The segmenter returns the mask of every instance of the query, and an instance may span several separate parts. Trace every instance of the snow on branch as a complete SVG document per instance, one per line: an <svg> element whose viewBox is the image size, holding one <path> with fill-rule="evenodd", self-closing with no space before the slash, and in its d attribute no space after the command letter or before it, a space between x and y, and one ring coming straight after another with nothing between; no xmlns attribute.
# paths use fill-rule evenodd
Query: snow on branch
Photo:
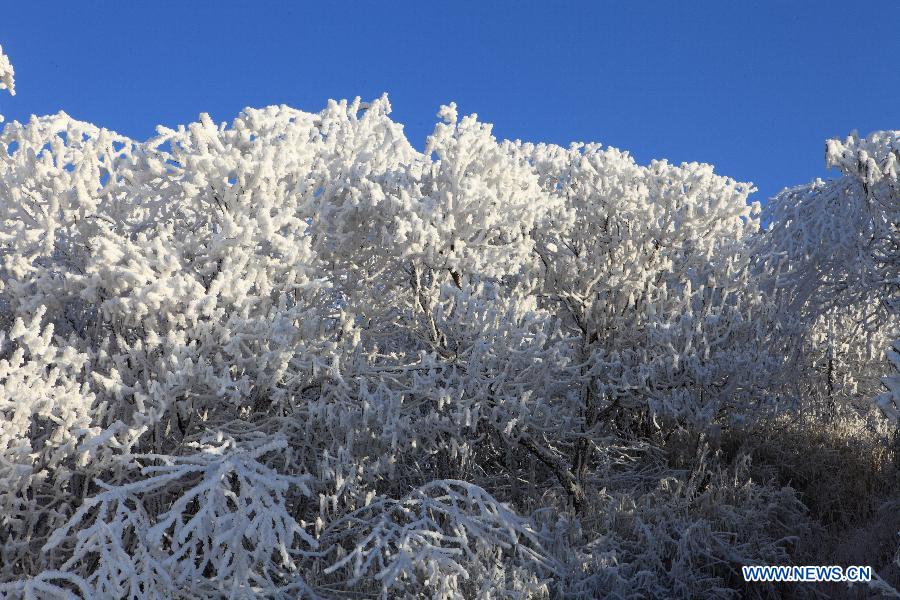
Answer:
<svg viewBox="0 0 900 600"><path fill-rule="evenodd" d="M460 594L466 584L477 590L490 582L490 571L495 562L517 561L534 566L549 575L556 566L542 549L540 535L527 520L521 518L478 486L462 481L441 480L428 483L400 499L376 498L368 505L333 522L320 537L338 552L338 560L325 569L325 573L347 572L346 583L352 586L365 578L375 578L385 591L422 586L441 596Z"/></svg>
<svg viewBox="0 0 900 600"><path fill-rule="evenodd" d="M279 106L245 110L225 124L202 113L195 123L159 128L151 140L134 140L61 113L8 124L0 133L0 596L19 597L477 597L635 596L732 597L746 591L734 577L740 560L782 559L788 540L804 534L799 495L771 478L801 466L737 473L733 467L801 418L818 426L845 419L858 447L888 439L889 415L896 415L895 356L884 351L898 336L896 131L829 143L828 161L842 169L840 178L784 191L760 212L752 188L699 163L637 162L625 151L594 144L534 144L496 139L490 125L447 104L420 152L405 136L386 98L332 102L316 113ZM778 539L763 528L769 514L781 515ZM2 85L12 91L12 69L0 54Z"/></svg>
<svg viewBox="0 0 900 600"><path fill-rule="evenodd" d="M287 574L297 572L295 558L314 551L318 543L289 512L289 492L293 489L308 497L310 476L286 477L258 462L264 455L285 450L287 440L276 438L239 445L230 439L212 439L203 444L195 444L195 453L178 456L142 454L125 457L141 474L128 483L116 485L95 481L103 491L87 498L66 524L54 532L42 548L42 552L59 552L64 546L69 557L62 565L62 571L78 573L95 594L105 597L141 597L141 590L154 590L154 594L194 593L203 595L238 590L276 590Z"/></svg>

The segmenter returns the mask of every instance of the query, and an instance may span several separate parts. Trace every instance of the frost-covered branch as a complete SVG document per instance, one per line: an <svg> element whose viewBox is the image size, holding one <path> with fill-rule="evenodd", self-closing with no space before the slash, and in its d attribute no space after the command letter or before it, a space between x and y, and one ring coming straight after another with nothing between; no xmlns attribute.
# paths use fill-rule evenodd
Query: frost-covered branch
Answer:
<svg viewBox="0 0 900 600"><path fill-rule="evenodd" d="M895 415L897 391L884 350L897 336L896 132L829 143L829 161L844 171L839 179L784 191L766 207L765 230L750 185L717 174L709 164L636 163L626 152L590 143L565 147L496 140L489 125L446 105L421 153L406 139L386 96L369 103L334 101L315 114L281 106L245 110L227 124L204 116L140 142L60 113L5 125L0 141L0 595L18 597L519 597L732 597L748 590L734 577L743 561L787 561L797 538L815 530L798 498L820 498L786 486L817 481L749 460L792 439L783 432L805 419L804 439L823 428L857 436L840 448L881 447L865 465L881 469L893 426L870 402Z"/></svg>

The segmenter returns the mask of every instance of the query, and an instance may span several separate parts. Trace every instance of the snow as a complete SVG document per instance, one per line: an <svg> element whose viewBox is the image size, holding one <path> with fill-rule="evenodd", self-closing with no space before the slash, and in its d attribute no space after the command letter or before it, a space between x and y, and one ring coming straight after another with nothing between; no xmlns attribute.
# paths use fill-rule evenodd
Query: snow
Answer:
<svg viewBox="0 0 900 600"><path fill-rule="evenodd" d="M786 564L807 517L796 491L758 478L749 453L726 457L723 448L741 435L777 435L782 420L840 414L858 433L889 430L898 413L897 297L898 131L827 142L827 161L841 169L840 178L785 190L764 209L747 201L753 186L719 175L707 164L636 163L628 153L596 144L561 146L496 140L489 125L445 105L423 152L414 150L383 97L370 103L333 101L316 114L279 106L245 110L230 123L214 124L208 115L140 142L60 113L6 125L0 136L0 546L0 594L16 597L322 597L359 593L383 597L732 596L741 590L730 574L738 563ZM13 92L12 67L0 52L2 86Z"/></svg>

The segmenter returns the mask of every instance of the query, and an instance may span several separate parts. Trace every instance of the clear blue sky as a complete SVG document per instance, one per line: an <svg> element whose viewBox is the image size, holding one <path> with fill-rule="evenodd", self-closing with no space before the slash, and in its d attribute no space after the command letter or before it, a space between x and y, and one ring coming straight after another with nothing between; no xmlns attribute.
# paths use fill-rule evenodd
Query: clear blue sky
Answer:
<svg viewBox="0 0 900 600"><path fill-rule="evenodd" d="M462 111L494 123L497 137L550 142L595 141L629 150L643 163L653 158L712 162L720 173L757 184L761 201L786 186L827 175L822 161L825 138L850 132L900 128L900 0L789 2L526 2L293 2L173 1L135 2L37 2L6 2L0 9L0 43L15 64L18 96L0 95L0 111L10 120L60 110L140 139L152 134L155 124L177 125L208 111L217 121L232 119L243 107L283 103L317 112L328 98L375 97L386 91L391 95L395 119L406 124L407 136L421 149L440 104L455 100Z"/></svg>

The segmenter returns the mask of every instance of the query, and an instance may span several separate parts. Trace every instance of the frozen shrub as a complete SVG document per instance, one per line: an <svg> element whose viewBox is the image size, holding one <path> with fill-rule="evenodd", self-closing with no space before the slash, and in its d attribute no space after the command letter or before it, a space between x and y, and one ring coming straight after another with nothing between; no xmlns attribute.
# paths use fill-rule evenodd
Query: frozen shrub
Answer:
<svg viewBox="0 0 900 600"><path fill-rule="evenodd" d="M798 561L810 539L850 549L853 529L869 527L894 490L881 484L896 476L897 352L884 352L897 337L897 132L829 142L827 159L844 173L839 179L787 190L767 205L763 231L751 186L716 174L708 164L636 163L627 153L593 144L554 146L496 140L489 126L446 105L422 153L409 144L384 97L370 103L333 101L316 114L279 106L245 110L230 123L214 123L208 115L140 142L60 114L7 124L0 134L0 596L13 598L330 597L729 597L779 594L780 588L743 585L739 566ZM853 469L835 504L799 455L836 475ZM0 52L0 87L12 89L12 68ZM783 431L799 421L806 432L790 437Z"/></svg>

